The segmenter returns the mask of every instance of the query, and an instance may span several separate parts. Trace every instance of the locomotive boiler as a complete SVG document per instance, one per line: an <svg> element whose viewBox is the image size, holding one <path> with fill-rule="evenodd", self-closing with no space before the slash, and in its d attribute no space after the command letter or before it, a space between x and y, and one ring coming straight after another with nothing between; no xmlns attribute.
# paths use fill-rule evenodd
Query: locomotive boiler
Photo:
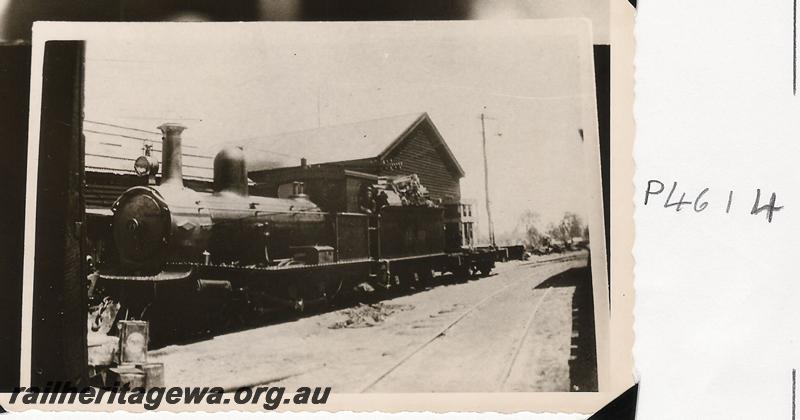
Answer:
<svg viewBox="0 0 800 420"><path fill-rule="evenodd" d="M120 269L134 279L143 275L157 277L166 263L265 264L272 259L290 257L288 247L307 244L304 240L313 241L314 230L325 221L319 208L308 200L300 191L290 199L249 196L244 152L238 147L224 148L214 159L214 193L203 193L184 187L182 176L181 134L185 127L175 124L166 124L159 127L164 132L163 155L163 175L160 185L139 186L128 189L112 204L113 220L113 239ZM293 238L289 241L271 241L271 236Z"/></svg>

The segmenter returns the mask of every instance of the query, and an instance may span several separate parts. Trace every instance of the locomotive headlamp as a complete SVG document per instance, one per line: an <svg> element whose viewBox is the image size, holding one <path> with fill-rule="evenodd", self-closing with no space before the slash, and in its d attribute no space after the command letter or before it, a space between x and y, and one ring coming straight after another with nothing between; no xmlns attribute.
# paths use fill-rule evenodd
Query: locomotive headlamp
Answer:
<svg viewBox="0 0 800 420"><path fill-rule="evenodd" d="M159 166L158 160L153 157L149 156L141 156L137 158L134 164L134 169L135 173L139 176L143 176L154 175L158 172Z"/></svg>

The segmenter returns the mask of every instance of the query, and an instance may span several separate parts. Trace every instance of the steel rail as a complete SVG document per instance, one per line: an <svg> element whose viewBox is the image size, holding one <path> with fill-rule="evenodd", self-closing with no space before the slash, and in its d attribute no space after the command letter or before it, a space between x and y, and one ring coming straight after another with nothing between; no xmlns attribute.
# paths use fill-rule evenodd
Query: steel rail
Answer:
<svg viewBox="0 0 800 420"><path fill-rule="evenodd" d="M527 322L524 330L517 342L515 351L506 371L501 384L500 389L504 388L512 372L522 348L529 334L529 332L539 310L552 289L552 287L548 287L535 304Z"/></svg>
<svg viewBox="0 0 800 420"><path fill-rule="evenodd" d="M361 393L367 392L415 355L424 349L439 338L444 336L447 331L495 297L515 286L518 286L523 279L514 281L492 294L473 305L463 312L455 319L439 330L428 339L416 347L410 352L404 356L370 382L359 391ZM566 258L562 261L550 260L548 262L566 262L571 260L571 258Z"/></svg>

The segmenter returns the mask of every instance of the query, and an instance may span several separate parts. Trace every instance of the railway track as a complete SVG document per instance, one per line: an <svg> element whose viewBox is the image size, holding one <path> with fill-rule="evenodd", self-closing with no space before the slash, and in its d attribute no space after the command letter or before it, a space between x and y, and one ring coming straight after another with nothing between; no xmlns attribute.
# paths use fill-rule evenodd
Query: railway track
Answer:
<svg viewBox="0 0 800 420"><path fill-rule="evenodd" d="M506 293L515 292L527 279L523 277L512 282L467 308L454 319L442 327L438 329L425 340L403 356L395 361L392 365L371 376L371 380L358 391L363 392L369 392L391 375L399 370L416 356L442 338L454 327L477 312L495 299ZM503 388L517 365L518 358L541 307L543 306L551 292L552 287L548 287L536 300L532 307L523 331L514 340L512 351L513 355L505 369L499 388ZM568 262L584 258L586 255L571 255L547 260L521 264L506 272L511 272L542 265Z"/></svg>
<svg viewBox="0 0 800 420"><path fill-rule="evenodd" d="M555 262L563 262L575 260L582 259L586 258L586 254L581 253L577 254L573 254L547 259L540 260L536 261L527 261L520 264L520 266L514 269L518 269L524 267L535 267Z"/></svg>
<svg viewBox="0 0 800 420"><path fill-rule="evenodd" d="M527 322L524 330L520 337L519 336L514 347L514 354L509 363L504 375L500 387L504 389L511 375L516 364L521 350L529 334L532 325L535 318L552 288L547 288L537 301L532 310Z"/></svg>

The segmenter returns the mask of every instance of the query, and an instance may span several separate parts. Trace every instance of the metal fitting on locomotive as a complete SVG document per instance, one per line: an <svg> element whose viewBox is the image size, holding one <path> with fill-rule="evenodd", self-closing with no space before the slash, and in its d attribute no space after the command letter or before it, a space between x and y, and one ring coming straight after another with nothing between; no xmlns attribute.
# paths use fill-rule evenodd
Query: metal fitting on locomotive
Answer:
<svg viewBox="0 0 800 420"><path fill-rule="evenodd" d="M231 146L223 149L215 156L214 163L214 177L213 184L215 193L220 194L228 193L241 196L249 196L247 172L244 153L242 148Z"/></svg>

